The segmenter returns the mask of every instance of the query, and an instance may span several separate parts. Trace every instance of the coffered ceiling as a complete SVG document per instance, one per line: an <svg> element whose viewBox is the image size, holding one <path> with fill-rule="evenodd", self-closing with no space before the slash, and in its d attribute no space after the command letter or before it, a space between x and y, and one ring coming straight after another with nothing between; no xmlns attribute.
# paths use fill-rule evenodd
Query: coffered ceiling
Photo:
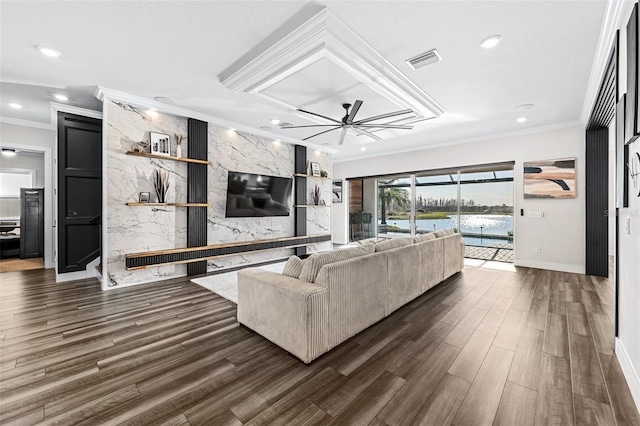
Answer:
<svg viewBox="0 0 640 426"><path fill-rule="evenodd" d="M100 103L94 96L97 85L149 99L166 96L176 106L223 119L224 123L238 123L258 134L293 142L316 132L308 129L281 129L272 119L296 125L328 124L323 119L296 112L297 107L339 119L345 114L341 104L364 100L358 119L410 107L415 113L402 118L414 126L413 130L380 131L381 142L352 134L338 147L339 130L308 140L322 149L335 150L336 161L428 147L539 127L559 125L580 120L608 1L344 1L321 2L291 1L238 1L86 2L60 1L0 3L0 115L5 122L49 124L49 103L54 93L68 94L70 105L100 110ZM435 47L444 60L413 71L405 60ZM494 49L482 49L479 42L492 34L501 34L502 40ZM34 46L50 46L63 53L59 58L44 57ZM523 112L514 107L531 103L535 107ZM12 109L8 103L21 103L23 109ZM515 121L520 115L528 118L523 124Z"/></svg>

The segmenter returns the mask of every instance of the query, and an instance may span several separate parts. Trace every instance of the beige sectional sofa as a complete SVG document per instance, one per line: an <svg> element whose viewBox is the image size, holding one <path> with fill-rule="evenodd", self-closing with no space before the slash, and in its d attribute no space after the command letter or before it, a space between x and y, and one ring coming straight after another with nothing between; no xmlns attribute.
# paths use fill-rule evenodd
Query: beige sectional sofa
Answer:
<svg viewBox="0 0 640 426"><path fill-rule="evenodd" d="M463 269L464 245L460 235L449 229L419 236L396 238L379 242L314 254L302 261L296 257L290 258L282 274L270 272L255 268L248 268L238 272L238 321L307 363L311 361L385 317L445 279Z"/></svg>

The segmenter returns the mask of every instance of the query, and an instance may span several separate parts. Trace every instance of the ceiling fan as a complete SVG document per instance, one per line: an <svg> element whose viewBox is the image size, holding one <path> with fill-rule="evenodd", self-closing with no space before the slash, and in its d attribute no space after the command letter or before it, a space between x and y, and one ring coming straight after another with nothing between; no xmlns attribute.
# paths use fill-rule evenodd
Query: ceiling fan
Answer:
<svg viewBox="0 0 640 426"><path fill-rule="evenodd" d="M345 110L345 116L340 120L332 118L312 112L300 109L298 111L323 118L335 124L317 125L287 126L280 127L283 129L323 127L331 127L331 128L312 135L301 140L306 140L338 129L342 129L339 139L339 145L343 144L348 130L351 129L357 133L367 136L377 141L383 140L379 137L370 131L376 129L400 129L411 130L413 126L395 124L391 123L383 124L379 124L371 123L374 121L406 114L412 113L412 109L407 109L388 113L370 117L360 120L354 121L355 117L363 102L357 99L353 105L346 103L341 105Z"/></svg>

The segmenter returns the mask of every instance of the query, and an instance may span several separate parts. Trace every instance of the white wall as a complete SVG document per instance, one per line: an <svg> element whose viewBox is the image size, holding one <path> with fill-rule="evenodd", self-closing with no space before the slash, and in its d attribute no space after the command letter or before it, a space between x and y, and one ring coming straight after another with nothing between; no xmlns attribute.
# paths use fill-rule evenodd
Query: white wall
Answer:
<svg viewBox="0 0 640 426"><path fill-rule="evenodd" d="M55 207L53 194L54 182L54 174L56 169L54 164L55 152L55 141L56 135L54 130L50 130L4 123L0 123L0 147L23 149L34 152L42 152L44 156L44 168L42 174L42 186L45 190L44 192L45 212L44 216L45 226L44 244L45 246L45 254L44 258L45 268L53 268L55 265L54 260L54 244L55 240L54 236L55 228L53 227L55 215ZM37 181L40 182L39 176Z"/></svg>
<svg viewBox="0 0 640 426"><path fill-rule="evenodd" d="M579 273L584 273L585 267L585 136L584 127L579 125L557 129L491 139L483 141L454 145L345 162L334 163L334 174L336 178L342 178L375 175L509 161L515 161L514 176L514 225L515 265ZM529 161L564 158L576 157L577 198L561 200L523 199L523 161ZM545 213L545 218L528 218L526 214L531 211L541 211ZM335 228L346 227L346 222L334 223ZM518 215L521 208L525 210L525 217ZM541 248L541 253L536 255L535 248Z"/></svg>
<svg viewBox="0 0 640 426"><path fill-rule="evenodd" d="M45 183L44 178L45 178L44 167L44 154L41 152L18 152L16 156L11 158L0 156L0 166L4 169L8 168L11 169L23 169L34 170L36 175L33 184L33 188L44 188Z"/></svg>
<svg viewBox="0 0 640 426"><path fill-rule="evenodd" d="M616 340L616 353L637 406L640 411L640 333L637 327L640 322L640 199L638 195L639 188L634 189L631 181L629 187L629 207L619 209L619 223L618 260L619 264L618 279L618 320L619 328ZM623 95L626 91L626 25L629 19L634 2L627 2L627 6L623 15L620 34L619 63L619 87L618 94ZM640 139L636 139L634 143L630 145L630 157L636 152L640 152Z"/></svg>

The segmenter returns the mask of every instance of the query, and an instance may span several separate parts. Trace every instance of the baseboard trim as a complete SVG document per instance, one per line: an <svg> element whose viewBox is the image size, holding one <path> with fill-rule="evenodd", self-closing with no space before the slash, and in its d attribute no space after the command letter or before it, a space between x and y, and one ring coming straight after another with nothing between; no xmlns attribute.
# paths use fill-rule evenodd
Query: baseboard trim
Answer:
<svg viewBox="0 0 640 426"><path fill-rule="evenodd" d="M633 398L639 413L640 411L640 379L622 342L619 338L615 338L615 352Z"/></svg>
<svg viewBox="0 0 640 426"><path fill-rule="evenodd" d="M581 265L564 264L558 263L538 261L524 260L514 259L514 266L519 266L540 269L552 270L557 271L573 273L580 274L585 274L585 267Z"/></svg>

